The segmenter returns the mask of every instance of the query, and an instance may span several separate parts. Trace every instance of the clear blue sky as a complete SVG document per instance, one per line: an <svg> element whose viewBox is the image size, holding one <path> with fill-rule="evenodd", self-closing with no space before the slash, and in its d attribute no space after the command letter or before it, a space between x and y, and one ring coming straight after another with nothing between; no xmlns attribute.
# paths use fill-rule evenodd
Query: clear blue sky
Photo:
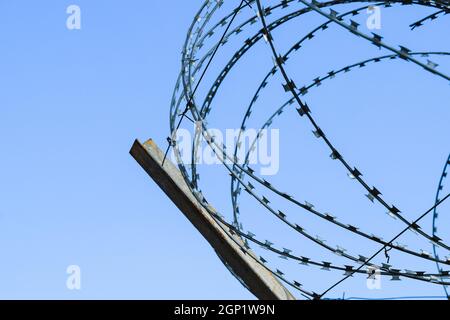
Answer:
<svg viewBox="0 0 450 320"><path fill-rule="evenodd" d="M168 133L169 102L180 67L181 50L187 30L202 1L108 1L104 0L48 1L2 0L0 4L0 195L0 298L113 299L228 299L253 298L227 271L204 240L127 153L135 138L142 140L152 137L163 147ZM411 221L432 205L440 172L449 151L449 84L404 61L395 61L356 71L313 90L307 100L315 115L352 164L362 169L370 183L380 188L388 200L398 205ZM291 110L273 124L281 130L281 166L279 175L269 178L282 188L316 205L387 239L402 229L403 225L388 218L380 206L371 206L364 197L361 188L346 180L344 169L328 159L327 150L310 136L308 124ZM299 86L333 69L387 52L378 50L335 26L328 33L305 47L304 53L292 59L286 66ZM270 51L262 45L240 64L241 73L234 72L219 93L210 126L237 128L252 94L272 63ZM411 33L407 25L425 16L434 10L406 8L408 15L395 8L383 10L383 29L376 32L386 36L388 43L405 45L413 50L448 51L448 16ZM344 291L351 296L442 295L441 288L408 281L397 283L383 280L383 291L367 291L364 278L354 277L329 296L341 296ZM379 247L343 233L286 205L292 217L332 243L341 241L354 253L370 254ZM272 227L258 221L262 235L319 260L346 262L321 251L315 251L310 243L284 231L283 226ZM229 183L222 168L204 168L203 188L220 210L229 210ZM313 290L321 291L342 275L293 265L284 267ZM309 18L302 22L294 22L273 34L282 52L312 28L314 19ZM254 127L290 96L281 94L278 76L260 104L262 111L255 118ZM66 267L79 264L82 271L82 291L71 291L66 288ZM82 30L66 29L66 8L73 3L81 7ZM434 271L434 265L393 254L394 262L404 268ZM248 212L245 227L260 214L270 217L245 194L241 211ZM442 237L447 240L450 213L448 204L441 211ZM230 58L225 49L205 83L217 76L218 69ZM402 241L431 251L431 244L409 235ZM441 56L439 70L450 73L449 58ZM424 230L431 232L430 216L423 222Z"/></svg>

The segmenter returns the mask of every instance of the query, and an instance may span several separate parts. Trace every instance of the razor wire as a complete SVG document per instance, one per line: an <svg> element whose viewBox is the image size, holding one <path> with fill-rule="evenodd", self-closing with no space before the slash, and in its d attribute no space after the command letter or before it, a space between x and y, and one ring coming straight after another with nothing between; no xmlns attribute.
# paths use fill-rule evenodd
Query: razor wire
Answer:
<svg viewBox="0 0 450 320"><path fill-rule="evenodd" d="M444 191L444 184L448 175L448 171L450 167L450 155L449 155L446 162L440 179L439 182L435 201L436 203L440 201L442 194L443 189ZM437 223L439 215L436 207L433 211L432 230L434 236L438 233L438 223ZM435 258L436 262L436 266L438 271L442 271L442 268L438 260L439 260L439 256L437 247L433 243L433 254ZM443 285L443 289L445 293L447 298L449 298L449 292L447 286Z"/></svg>
<svg viewBox="0 0 450 320"><path fill-rule="evenodd" d="M223 0L205 2L197 14L189 30L183 50L182 69L177 81L173 95L170 112L170 124L172 135L168 138L169 146L173 148L180 170L192 193L214 219L227 228L223 228L246 254L251 249L250 242L283 258L328 270L344 271L344 275L359 274L367 274L366 270L361 270L352 265L341 266L328 262L292 253L293 251L284 247L277 248L272 241L258 239L252 231L245 232L239 220L238 197L243 188L254 199L282 222L307 239L333 253L356 263L381 270L381 275L398 280L402 277L446 286L450 284L442 279L449 278L449 272L442 269L441 264L450 265L450 258L442 259L436 254L436 248L450 249L437 235L437 228L433 229L432 235L425 233L420 226L409 222L395 205L388 205L378 188L369 186L358 169L352 168L313 118L309 106L301 100L299 96L306 96L309 90L320 85L327 80L334 79L337 75L378 62L400 59L406 60L443 79L450 80L449 76L437 69L438 65L430 60L424 62L414 57L429 57L435 55L450 55L446 52L415 52L403 46L398 49L382 41L383 37L375 33L369 36L358 30L358 24L352 20L347 24L343 19L350 15L354 16L371 5L367 5L341 14L331 8L329 15L322 10L328 7L333 8L341 4L353 4L361 1L331 1L322 3L315 1L310 2L299 0L303 7L280 18L268 25L264 19L275 11L287 9L294 1L284 0L275 5L263 8L260 1L244 1L208 30L208 24L214 15L223 5ZM284 104L264 123L252 145L261 137L262 129L270 127L274 119L282 114L285 108L297 102L300 106L297 110L302 119L306 116L315 129L313 133L315 137L324 141L331 151L331 159L340 161L348 172L349 177L356 181L368 192L366 196L372 202L377 202L384 206L390 216L403 222L412 231L429 240L433 245L434 255L422 250L414 251L399 243L388 243L378 236L361 231L359 227L343 223L330 214L317 211L312 203L297 201L293 196L281 191L265 179L259 178L248 164L250 150L246 155L243 166L236 159L239 141L236 145L233 155L229 155L225 145L218 144L208 132L206 119L212 108L212 102L223 81L239 60L261 39L268 44L273 54L274 66L261 83L250 104L242 122L241 129L245 129L246 122L250 117L255 103L260 93L276 73L280 72L286 82L282 85L286 92L291 92L293 97ZM319 33L335 25L340 26L353 34L393 53L369 59L331 71L325 76L315 78L312 83L304 86L299 89L283 67L292 52L298 52L307 40L311 40ZM435 262L438 267L438 273L397 269L387 263L380 265L367 262L367 258L363 254L350 255L344 247L326 245L327 241L306 231L302 226L289 220L287 214L272 206L269 197L256 193L254 184L244 181L245 175L271 192L278 195L308 212L345 230L375 242L410 255ZM231 176L231 188L234 222L229 222L219 213L210 206L199 187L199 176L196 166L196 155L201 138L205 139ZM196 89L202 80L202 75L193 90L195 75L201 71L206 61L209 61L203 70L204 74L219 48L227 43L231 36L244 32L245 28L260 22L262 28L254 36L247 39L243 47L237 51L212 85L203 102L197 106L195 94ZM328 20L308 33L284 55L278 55L271 32L288 21L314 11ZM176 131L185 117L194 122L198 123L193 142L192 160L190 165L185 165L178 149ZM412 29L423 25L424 21L433 20L449 13L448 4L443 1L413 1L364 1L388 8L397 5L418 5L440 9L435 13L412 24ZM268 261L261 256L255 260L284 282L300 291L303 296L313 298L319 296L312 291L303 289L300 282L288 280L283 272L276 268L267 267ZM198 53L220 28L226 28L221 40L216 43L201 57L197 57ZM255 10L255 15L229 31L234 19L244 8ZM244 246L234 239L235 235L244 241ZM226 164L226 160L232 162L232 167ZM433 225L437 216L435 211L433 218ZM190 111L192 119L185 115Z"/></svg>

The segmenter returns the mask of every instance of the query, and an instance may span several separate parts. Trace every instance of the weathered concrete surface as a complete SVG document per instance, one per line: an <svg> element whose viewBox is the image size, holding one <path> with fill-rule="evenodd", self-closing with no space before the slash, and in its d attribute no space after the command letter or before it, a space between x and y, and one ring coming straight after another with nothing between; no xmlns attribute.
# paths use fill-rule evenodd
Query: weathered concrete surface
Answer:
<svg viewBox="0 0 450 320"><path fill-rule="evenodd" d="M133 157L191 222L209 243L213 248L222 260L226 262L234 273L243 281L252 293L258 298L264 300L296 300L293 296L279 281L273 274L254 260L254 258L259 259L252 253L244 253L240 248L208 213L191 193L189 188L186 184L178 168L168 159L165 161L164 168L161 165L164 155L154 142L150 140L143 144L136 140L130 152ZM234 238L238 243L243 244L242 240L235 235ZM222 225L226 231L229 229Z"/></svg>

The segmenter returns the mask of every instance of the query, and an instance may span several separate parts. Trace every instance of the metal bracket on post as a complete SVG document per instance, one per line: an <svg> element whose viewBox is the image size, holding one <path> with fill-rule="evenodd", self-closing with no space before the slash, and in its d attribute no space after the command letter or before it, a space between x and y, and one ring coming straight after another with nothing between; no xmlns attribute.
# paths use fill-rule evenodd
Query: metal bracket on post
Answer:
<svg viewBox="0 0 450 320"><path fill-rule="evenodd" d="M280 282L271 272L255 261L258 258L249 250L245 254L240 248L230 237L224 230L228 229L212 218L210 214L203 207L191 193L179 170L170 160L166 160L163 167L161 166L164 154L151 139L142 145L137 139L133 145L130 153L134 158L147 173L159 186L172 201L189 220L209 243L215 251L221 260L225 262L236 276L238 276L247 287L258 299L265 300L295 300L295 298ZM234 236L235 240L244 245L241 238Z"/></svg>

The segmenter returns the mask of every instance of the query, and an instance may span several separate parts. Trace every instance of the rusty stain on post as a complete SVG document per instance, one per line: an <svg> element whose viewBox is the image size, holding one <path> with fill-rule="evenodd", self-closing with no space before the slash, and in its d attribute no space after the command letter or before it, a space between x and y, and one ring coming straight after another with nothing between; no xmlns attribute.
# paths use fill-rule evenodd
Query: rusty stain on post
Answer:
<svg viewBox="0 0 450 320"><path fill-rule="evenodd" d="M167 159L162 168L161 164L164 157L163 153L153 141L149 140L142 145L137 139L134 143L130 153L140 165L183 213L209 243L213 248L222 261L226 262L234 274L238 276L253 294L258 298L262 300L295 300L294 296L288 291L272 273L256 261L257 257L250 251L246 254L240 248L230 237L224 230L228 230L225 226L214 220L208 212L191 193L190 190L177 167L171 161ZM243 240L236 236L233 236L235 240L243 246Z"/></svg>

